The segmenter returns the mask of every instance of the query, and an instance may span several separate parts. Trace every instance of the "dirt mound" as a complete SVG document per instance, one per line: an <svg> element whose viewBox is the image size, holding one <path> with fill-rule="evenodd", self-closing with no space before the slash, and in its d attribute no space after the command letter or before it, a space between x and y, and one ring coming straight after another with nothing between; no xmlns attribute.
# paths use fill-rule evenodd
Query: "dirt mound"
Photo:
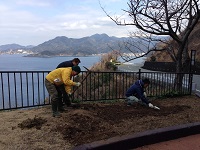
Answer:
<svg viewBox="0 0 200 150"><path fill-rule="evenodd" d="M47 120L40 117L35 116L33 119L27 118L29 119L24 120L23 122L18 124L18 127L22 128L20 129L28 128L29 129L35 127L37 129L41 129L42 125L46 122L47 122Z"/></svg>
<svg viewBox="0 0 200 150"><path fill-rule="evenodd" d="M199 98L195 96L187 96L183 97L170 98L162 99L158 99L152 100L152 103L160 108L160 110L152 109L142 105L136 103L132 106L128 106L122 101L106 103L83 103L78 107L66 108L66 111L62 113L62 118L56 118L52 117L51 107L45 109L41 109L35 112L35 114L31 111L32 117L28 117L28 115L26 115L25 119L18 123L18 127L24 129L22 137L28 143L33 143L33 141L39 141L40 143L40 147L46 147L46 149L50 149L57 148L63 149L75 146L100 140L104 140L115 136L119 136L131 134L160 128L200 121L200 107ZM32 145L33 149L39 146L37 145ZM17 129L12 127L12 132ZM39 132L33 128L40 129ZM39 117L34 117L34 115L41 116ZM57 141L58 145L56 145L55 138ZM44 145L40 142L44 141ZM36 113L40 112L40 114ZM30 144L28 145L30 148Z"/></svg>
<svg viewBox="0 0 200 150"><path fill-rule="evenodd" d="M69 117L63 117L63 123L56 126L54 130L58 131L62 134L64 139L76 145L87 143L92 141L104 139L116 136L120 133L115 128L123 128L123 123L128 124L134 120L139 120L140 118L144 118L143 121L145 121L145 116L152 117L159 117L166 116L170 114L176 114L191 108L184 105L180 106L178 105L167 107L162 107L160 111L159 110L149 109L145 106L139 105L141 104L136 104L132 106L127 107L124 103L120 102L119 103L107 104L82 104L80 108L76 110L72 111ZM156 127L153 123L149 128ZM149 121L149 118L146 119Z"/></svg>

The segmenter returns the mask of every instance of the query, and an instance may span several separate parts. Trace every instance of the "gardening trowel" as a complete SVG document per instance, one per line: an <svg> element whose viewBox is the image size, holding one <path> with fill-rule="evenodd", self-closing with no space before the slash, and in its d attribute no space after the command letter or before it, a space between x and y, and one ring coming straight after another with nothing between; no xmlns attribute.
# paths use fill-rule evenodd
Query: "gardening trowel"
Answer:
<svg viewBox="0 0 200 150"><path fill-rule="evenodd" d="M160 110L160 108L156 106L154 106L151 108L158 110Z"/></svg>

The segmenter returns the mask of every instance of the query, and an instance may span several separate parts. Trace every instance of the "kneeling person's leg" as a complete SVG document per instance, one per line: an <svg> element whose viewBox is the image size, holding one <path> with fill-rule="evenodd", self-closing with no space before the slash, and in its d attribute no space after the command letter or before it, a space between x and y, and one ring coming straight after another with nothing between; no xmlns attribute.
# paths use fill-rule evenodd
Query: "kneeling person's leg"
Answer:
<svg viewBox="0 0 200 150"><path fill-rule="evenodd" d="M136 97L134 96L130 96L128 97L127 98L127 105L132 105L134 103L139 101L140 100Z"/></svg>

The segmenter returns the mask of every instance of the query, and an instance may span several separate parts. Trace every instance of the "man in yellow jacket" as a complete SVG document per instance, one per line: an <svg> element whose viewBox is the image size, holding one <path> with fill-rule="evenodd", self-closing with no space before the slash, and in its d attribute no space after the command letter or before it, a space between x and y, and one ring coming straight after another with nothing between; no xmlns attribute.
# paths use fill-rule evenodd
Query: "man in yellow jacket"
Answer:
<svg viewBox="0 0 200 150"><path fill-rule="evenodd" d="M61 88L65 87L66 92L69 94L71 94L71 87L74 86L79 86L82 84L79 82L73 82L71 79L72 76L74 76L78 75L81 71L81 70L79 66L72 66L74 67L60 68L56 69L52 71L46 76L45 83L46 88L50 96L51 100L52 109L53 113L53 117L59 117L60 115L59 111L62 111L62 92Z"/></svg>

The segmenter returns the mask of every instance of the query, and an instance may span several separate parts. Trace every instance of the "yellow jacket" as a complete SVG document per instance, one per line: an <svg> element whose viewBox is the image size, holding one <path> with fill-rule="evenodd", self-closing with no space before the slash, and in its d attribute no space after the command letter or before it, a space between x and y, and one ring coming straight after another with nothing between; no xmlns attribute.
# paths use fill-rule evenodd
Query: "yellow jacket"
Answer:
<svg viewBox="0 0 200 150"><path fill-rule="evenodd" d="M64 84L65 85L65 89L67 93L71 93L71 86L75 86L76 83L71 80L72 67L68 67L66 68L59 68L52 71L46 76L46 79L53 84L55 84L54 80L57 79L61 80L60 81L60 82L56 84L58 85Z"/></svg>

